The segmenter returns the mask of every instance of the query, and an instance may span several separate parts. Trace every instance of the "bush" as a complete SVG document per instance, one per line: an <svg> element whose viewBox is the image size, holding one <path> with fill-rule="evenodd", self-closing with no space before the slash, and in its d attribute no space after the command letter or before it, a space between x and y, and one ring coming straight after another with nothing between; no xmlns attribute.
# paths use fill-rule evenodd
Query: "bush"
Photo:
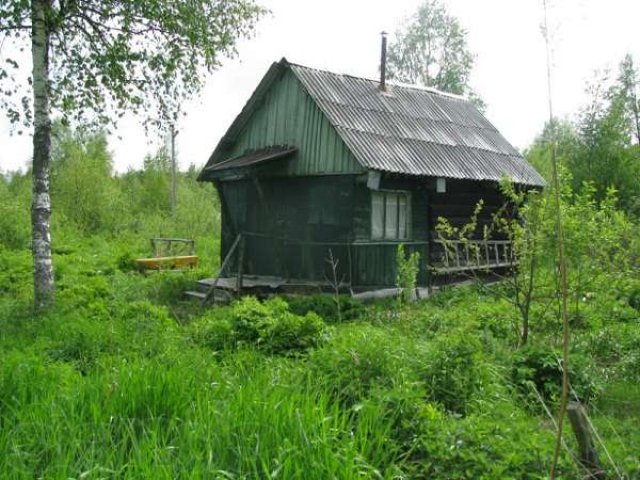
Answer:
<svg viewBox="0 0 640 480"><path fill-rule="evenodd" d="M396 285L399 291L398 300L402 303L407 303L416 299L416 295L415 289L419 270L420 252L412 252L407 257L403 244L399 244L396 251Z"/></svg>
<svg viewBox="0 0 640 480"><path fill-rule="evenodd" d="M339 300L341 319L338 315L335 297L327 294L322 295L298 296L293 296L286 298L291 312L297 315L305 315L309 312L313 312L320 316L326 323L338 323L340 320L345 321L351 321L363 316L366 310L364 305L359 301L348 295L340 295Z"/></svg>
<svg viewBox="0 0 640 480"><path fill-rule="evenodd" d="M637 286L630 292L628 300L629 306L630 306L639 312L640 312L640 286Z"/></svg>
<svg viewBox="0 0 640 480"><path fill-rule="evenodd" d="M417 362L421 362L420 346L406 337L392 334L385 330L367 325L349 325L341 327L331 343L313 352L310 358L310 367L314 380L334 398L345 405L352 406L367 397L373 389L387 389L416 379L413 368Z"/></svg>
<svg viewBox="0 0 640 480"><path fill-rule="evenodd" d="M211 350L215 352L219 352L235 348L235 341L234 334L229 316L230 312L230 308L217 308L208 310L205 314L193 321L187 328L188 334L194 343Z"/></svg>
<svg viewBox="0 0 640 480"><path fill-rule="evenodd" d="M200 344L216 350L220 350L245 345L253 346L269 354L286 355L297 355L322 344L327 339L328 329L319 316L312 312L302 316L291 312L286 301L276 297L262 303L254 297L245 297L224 313L220 310L214 311L195 321L191 329L193 339Z"/></svg>
<svg viewBox="0 0 640 480"><path fill-rule="evenodd" d="M327 332L324 322L312 311L303 316L296 315L290 312L287 302L277 296L261 304L255 297L245 297L233 307L231 318L233 334L236 342L253 344L266 352L276 354L291 354L303 352L324 342Z"/></svg>
<svg viewBox="0 0 640 480"><path fill-rule="evenodd" d="M489 401L501 392L501 380L495 369L490 368L489 362L482 350L482 345L476 334L467 330L458 330L437 337L429 346L421 373L421 377L426 386L429 400L438 403L446 410L455 414L464 415L470 412L472 401L480 398Z"/></svg>
<svg viewBox="0 0 640 480"><path fill-rule="evenodd" d="M530 479L544 478L549 469L554 447L553 436L541 429L537 419L531 419L516 408L501 403L490 415L479 415L475 414L462 418L435 415L422 421L419 436L414 443L411 478L484 479L497 478ZM571 460L561 456L557 472L559 478L576 478L576 469Z"/></svg>
<svg viewBox="0 0 640 480"><path fill-rule="evenodd" d="M517 389L526 396L532 396L534 386L544 401L557 401L561 395L562 381L561 353L545 346L529 345L517 351L513 356L512 371L512 380ZM587 403L599 393L600 389L599 380L594 372L596 371L587 357L573 352L570 358L570 367L569 372L572 389L581 401ZM532 398L532 405L538 405L538 398Z"/></svg>

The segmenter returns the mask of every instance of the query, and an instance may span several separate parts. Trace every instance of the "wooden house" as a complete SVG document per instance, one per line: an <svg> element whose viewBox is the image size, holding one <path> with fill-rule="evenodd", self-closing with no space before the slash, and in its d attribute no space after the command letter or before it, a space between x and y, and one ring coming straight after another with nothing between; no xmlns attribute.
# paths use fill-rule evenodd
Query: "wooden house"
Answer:
<svg viewBox="0 0 640 480"><path fill-rule="evenodd" d="M211 155L198 180L213 182L220 197L222 224L221 259L227 259L227 266L248 278L269 278L276 285L285 282L323 282L333 277L331 263L336 266L337 278L355 290L384 288L395 285L397 245L403 243L408 250L422 253L418 282L425 285L432 269L449 270L472 268L474 261L445 258L433 230L440 215L455 224L467 223L479 199L484 199L484 220L504 202L497 184L504 176L525 187L542 187L544 180L467 99L425 88L397 85L300 66L283 59L273 64ZM501 264L503 253L500 239L484 247L487 256L477 263Z"/></svg>

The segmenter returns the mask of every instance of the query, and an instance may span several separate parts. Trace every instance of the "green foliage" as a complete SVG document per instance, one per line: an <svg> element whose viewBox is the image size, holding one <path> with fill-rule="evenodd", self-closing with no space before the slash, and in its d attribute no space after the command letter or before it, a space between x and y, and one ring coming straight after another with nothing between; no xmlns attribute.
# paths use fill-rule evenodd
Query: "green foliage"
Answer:
<svg viewBox="0 0 640 480"><path fill-rule="evenodd" d="M259 301L249 297L229 306L206 309L182 299L182 293L210 271L162 272L143 276L132 271L132 259L148 254L148 237L160 234L195 237L202 264L214 266L219 240L215 238L219 213L209 187L195 183L194 169L179 175L178 214L174 219L168 210L166 172L155 156L144 171L112 176L98 137L73 134L56 148L56 174L52 180L56 208L54 256L59 305L45 314L34 315L31 306L32 263L20 225L28 225L29 177L19 174L0 181L0 210L8 205L7 231L0 231L0 477L15 478L203 478L544 478L553 453L553 428L531 388L534 384L551 408L559 392L558 331L555 285L553 219L528 209L546 205L546 192L525 199L520 219L497 220L496 228L510 228L514 239L528 248L531 223L537 228L535 250L539 254L531 307L531 335L527 347L514 352L521 315L513 308L516 291L511 283L443 288L426 300L399 305L389 301L363 306L349 297L340 297L342 321L337 317L334 299L328 295ZM620 209L614 191L599 199L592 185L575 194L566 182L561 193L569 257L572 329L571 377L573 389L587 404L591 420L625 478L638 475L637 384L640 378L639 284L640 248L638 225ZM75 168L112 190L106 207L87 205L87 216L73 212L73 197L92 199L91 184L78 180L79 193L70 188ZM559 474L567 479L582 476L563 452ZM525 194L506 184L506 195L518 202ZM129 208L118 211L121 199Z"/></svg>
<svg viewBox="0 0 640 480"><path fill-rule="evenodd" d="M396 32L395 41L391 43L388 55L388 77L402 82L432 87L447 92L475 97L479 104L482 104L469 86L469 80L473 64L473 55L468 51L466 33L457 19L449 14L444 4L439 0L425 0L412 17L408 19L404 27Z"/></svg>
<svg viewBox="0 0 640 480"><path fill-rule="evenodd" d="M590 102L582 109L575 122L561 121L545 125L544 130L524 155L549 180L551 171L551 151L555 140L558 162L566 173L573 190L579 193L587 184L596 202L604 201L611 189L617 190L620 204L625 211L637 218L640 212L640 188L636 180L640 175L640 150L637 145L640 121L637 92L640 85L633 59L628 54L620 65L618 77L613 80L604 75L588 87Z"/></svg>
<svg viewBox="0 0 640 480"><path fill-rule="evenodd" d="M556 402L560 398L562 379L562 372L561 353L557 350L544 346L527 346L515 353L513 358L512 379L514 385L525 395L530 396L530 404L535 408L540 408L538 394L544 402ZM588 358L573 351L571 358L570 371L571 387L573 394L582 401L587 403L597 396L601 389L600 380L594 371Z"/></svg>
<svg viewBox="0 0 640 480"><path fill-rule="evenodd" d="M278 297L262 302L253 297L244 297L234 305L226 315L206 315L196 321L192 327L194 340L201 345L217 350L241 347L254 347L266 353L280 355L295 355L303 353L326 342L328 333L327 327L318 315L310 311L301 316L291 312L286 301Z"/></svg>
<svg viewBox="0 0 640 480"><path fill-rule="evenodd" d="M321 344L325 341L327 332L324 322L314 312L309 312L303 316L299 316L290 312L286 301L279 298L274 298L262 303L252 297L245 297L234 306L231 317L232 328L235 341L241 344L255 344L258 348L270 353L279 354L292 354L305 351Z"/></svg>
<svg viewBox="0 0 640 480"><path fill-rule="evenodd" d="M112 160L108 148L105 134L87 134L78 129L75 133L57 123L54 128L57 134L52 155L51 190L53 208L59 210L64 222L70 222L82 233L88 235L106 231L117 233L120 229L121 216L126 208L121 194L112 176Z"/></svg>
<svg viewBox="0 0 640 480"><path fill-rule="evenodd" d="M13 173L8 180L4 176L0 175L0 245L10 249L20 249L29 247L30 235L28 217L25 213L24 208L29 199L29 186L24 176L19 173Z"/></svg>
<svg viewBox="0 0 640 480"><path fill-rule="evenodd" d="M417 276L419 271L420 253L414 252L407 256L403 244L399 244L396 253L396 285L399 291L399 298L401 302L409 302L415 299L415 293L417 280Z"/></svg>
<svg viewBox="0 0 640 480"><path fill-rule="evenodd" d="M147 111L154 122L174 120L182 100L196 93L201 86L203 76L218 67L223 57L233 55L238 40L251 34L257 20L266 11L249 0L237 0L226 2L223 9L218 3L200 0L180 5L162 0L148 1L137 0L114 5L109 2L98 2L89 9L77 3L45 3L41 6L47 19L44 35L51 47L49 83L52 106L68 120L106 122L125 113ZM7 3L0 21L2 31L12 31L12 40L21 48L29 47L31 29L23 29L23 23L37 23L31 17L32 11L29 2L15 0ZM15 76L3 67L0 73L9 79L14 92L13 98L3 97L3 103L12 121L30 122L32 114L27 103L17 101L31 89L31 85L18 85ZM10 63L16 69L28 68L12 58Z"/></svg>
<svg viewBox="0 0 640 480"><path fill-rule="evenodd" d="M416 458L414 476L420 478L487 479L494 478L508 478L533 479L544 478L549 469L553 448L548 440L549 434L544 432L522 412L507 404L501 403L486 414L476 414L457 420L446 417L431 416L423 422L413 451ZM559 478L575 478L577 469L569 459L563 458L557 471Z"/></svg>
<svg viewBox="0 0 640 480"><path fill-rule="evenodd" d="M420 356L420 346L403 337L390 335L383 330L366 325L360 326L349 324L342 327L331 343L313 352L310 357L310 367L314 377L322 384L322 388L343 404L351 407L362 401L378 388L390 388L411 380L411 366Z"/></svg>
<svg viewBox="0 0 640 480"><path fill-rule="evenodd" d="M484 354L481 342L472 332L462 330L452 332L437 339L430 344L424 362L424 366L421 375L425 383L429 399L437 403L449 412L463 415L469 413L473 408L472 403L481 398L485 401L490 401L491 397L500 394L500 379L497 370L491 367L490 363Z"/></svg>
<svg viewBox="0 0 640 480"><path fill-rule="evenodd" d="M297 315L304 315L310 312L314 312L322 318L326 323L338 323L342 321L349 321L356 320L363 316L366 310L363 304L349 295L340 295L339 299L340 311L340 317L337 316L336 303L334 296L326 294L320 294L318 295L307 295L291 296L287 297L287 301L290 311Z"/></svg>

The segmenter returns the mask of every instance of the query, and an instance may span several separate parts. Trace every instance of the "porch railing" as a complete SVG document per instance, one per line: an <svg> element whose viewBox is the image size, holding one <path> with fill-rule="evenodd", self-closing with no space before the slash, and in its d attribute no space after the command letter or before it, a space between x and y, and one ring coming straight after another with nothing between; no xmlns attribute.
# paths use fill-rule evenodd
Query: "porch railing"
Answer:
<svg viewBox="0 0 640 480"><path fill-rule="evenodd" d="M433 242L441 247L441 252L435 256L440 258L435 260L433 267L436 271L444 273L510 267L516 263L511 240L444 240L438 239Z"/></svg>

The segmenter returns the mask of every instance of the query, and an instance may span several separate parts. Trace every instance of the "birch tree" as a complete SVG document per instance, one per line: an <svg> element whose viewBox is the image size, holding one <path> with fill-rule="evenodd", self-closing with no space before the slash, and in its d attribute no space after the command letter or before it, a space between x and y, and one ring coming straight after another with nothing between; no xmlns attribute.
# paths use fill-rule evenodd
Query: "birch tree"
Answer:
<svg viewBox="0 0 640 480"><path fill-rule="evenodd" d="M40 310L53 302L55 289L51 250L49 177L51 150L51 122L52 112L67 122L110 124L126 112L146 113L147 125L174 121L179 102L199 91L205 74L218 67L223 57L234 55L237 40L250 34L264 10L251 0L3 0L0 9L0 48L4 49L0 67L1 105L12 122L33 127L33 179L31 212L35 305ZM19 52L31 49L31 70L26 81L21 81L19 73L29 69Z"/></svg>

